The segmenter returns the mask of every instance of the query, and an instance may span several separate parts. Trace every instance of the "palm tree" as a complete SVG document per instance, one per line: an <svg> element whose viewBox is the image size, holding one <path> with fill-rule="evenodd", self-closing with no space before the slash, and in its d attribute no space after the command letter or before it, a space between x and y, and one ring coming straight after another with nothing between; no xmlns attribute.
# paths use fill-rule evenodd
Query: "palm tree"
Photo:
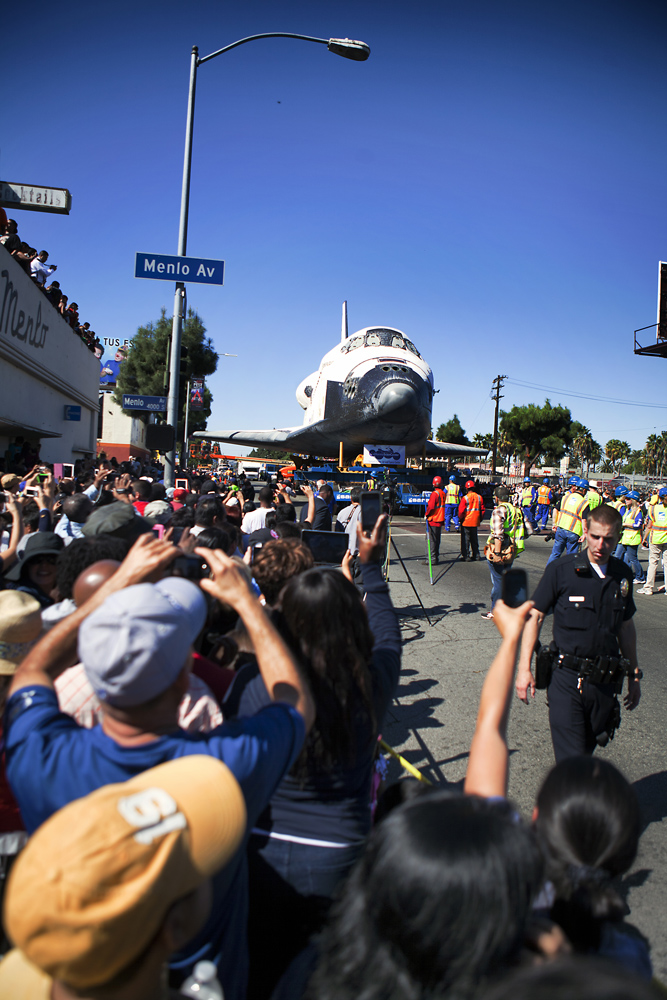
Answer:
<svg viewBox="0 0 667 1000"><path fill-rule="evenodd" d="M612 466L613 471L616 472L616 464L620 467L625 460L629 457L631 450L628 443L616 439L612 439L605 445L605 453Z"/></svg>

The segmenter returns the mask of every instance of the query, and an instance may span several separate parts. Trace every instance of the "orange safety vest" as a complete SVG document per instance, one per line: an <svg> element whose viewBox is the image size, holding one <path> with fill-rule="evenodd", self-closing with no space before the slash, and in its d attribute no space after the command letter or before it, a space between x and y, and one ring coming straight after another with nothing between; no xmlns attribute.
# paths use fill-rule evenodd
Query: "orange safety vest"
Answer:
<svg viewBox="0 0 667 1000"><path fill-rule="evenodd" d="M434 507L429 512L427 516L428 522L436 525L440 525L444 523L445 517L445 512L444 508L445 504L445 497L444 492L439 487L432 491L431 497L436 494L436 502Z"/></svg>
<svg viewBox="0 0 667 1000"><path fill-rule="evenodd" d="M549 505L549 497L551 490L549 486L542 485L538 489L537 500L539 505Z"/></svg>
<svg viewBox="0 0 667 1000"><path fill-rule="evenodd" d="M465 500L467 509L462 523L464 527L475 527L479 526L481 519L481 497L473 491L466 495Z"/></svg>

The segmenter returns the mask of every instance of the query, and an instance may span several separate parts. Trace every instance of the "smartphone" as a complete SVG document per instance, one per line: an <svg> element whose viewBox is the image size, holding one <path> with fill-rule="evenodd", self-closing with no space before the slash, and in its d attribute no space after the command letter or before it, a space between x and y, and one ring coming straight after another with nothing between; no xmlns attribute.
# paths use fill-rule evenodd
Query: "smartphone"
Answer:
<svg viewBox="0 0 667 1000"><path fill-rule="evenodd" d="M175 481L175 488L189 490L189 483L187 479L183 478L176 478Z"/></svg>
<svg viewBox="0 0 667 1000"><path fill-rule="evenodd" d="M502 590L501 594L503 602L510 608L514 608L518 607L528 600L528 590L527 575L524 569L509 569L502 575Z"/></svg>
<svg viewBox="0 0 667 1000"><path fill-rule="evenodd" d="M173 567L173 575L194 581L198 581L209 576L209 568L205 562L201 557L194 555L184 555L177 556L172 565Z"/></svg>
<svg viewBox="0 0 667 1000"><path fill-rule="evenodd" d="M165 530L165 526L162 524L156 524L152 526L152 530L157 536L161 540L163 537Z"/></svg>
<svg viewBox="0 0 667 1000"><path fill-rule="evenodd" d="M48 477L46 473L38 473L36 477L37 482L42 483L46 481Z"/></svg>
<svg viewBox="0 0 667 1000"><path fill-rule="evenodd" d="M62 463L62 478L73 478L74 474L74 464Z"/></svg>
<svg viewBox="0 0 667 1000"><path fill-rule="evenodd" d="M39 497L39 491L35 488L30 487L23 490L23 495L30 497Z"/></svg>
<svg viewBox="0 0 667 1000"><path fill-rule="evenodd" d="M374 527L377 520L382 515L382 494L378 491L363 491L360 498L362 531L366 534L370 535Z"/></svg>
<svg viewBox="0 0 667 1000"><path fill-rule="evenodd" d="M349 540L347 533L303 529L301 539L311 551L315 563L323 564L340 565L347 549Z"/></svg>

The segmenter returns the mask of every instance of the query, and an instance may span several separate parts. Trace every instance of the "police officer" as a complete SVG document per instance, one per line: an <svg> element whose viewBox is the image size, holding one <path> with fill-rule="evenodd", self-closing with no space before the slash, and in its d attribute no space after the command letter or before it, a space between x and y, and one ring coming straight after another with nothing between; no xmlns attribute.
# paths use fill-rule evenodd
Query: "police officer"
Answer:
<svg viewBox="0 0 667 1000"><path fill-rule="evenodd" d="M608 505L601 505L589 514L583 530L587 548L579 554L568 555L548 566L533 596L534 606L524 632L516 684L517 696L527 704L529 691L534 696L537 680L531 669L531 659L546 614L553 609L553 641L548 649L540 649L535 663L539 687L547 687L551 734L556 762L571 756L592 753L597 745L605 746L620 721L620 709L617 699L626 676L629 684L623 705L631 710L639 704L641 671L637 667L636 635L633 617L635 610L632 588L633 576L629 566L611 556L621 534L621 516Z"/></svg>

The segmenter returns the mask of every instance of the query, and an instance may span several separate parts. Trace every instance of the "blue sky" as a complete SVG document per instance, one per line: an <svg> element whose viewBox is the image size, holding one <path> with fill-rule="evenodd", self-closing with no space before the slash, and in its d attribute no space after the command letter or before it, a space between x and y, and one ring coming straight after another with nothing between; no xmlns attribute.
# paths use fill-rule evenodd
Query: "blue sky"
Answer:
<svg viewBox="0 0 667 1000"><path fill-rule="evenodd" d="M134 252L176 253L190 48L196 43L203 55L245 35L271 30L359 38L371 45L371 58L361 65L329 54L324 46L280 38L250 43L199 68L188 253L227 260L224 288L187 287L189 304L199 312L218 351L239 354L222 359L210 385L215 397L210 429L298 425L303 417L293 391L339 338L341 302L348 299L350 331L374 324L398 327L412 339L435 371L434 427L456 412L468 434L492 430L491 381L495 375L584 394L664 405L660 408L602 403L508 383L502 405L562 401L602 444L614 436L641 448L648 434L667 427L666 362L633 356L632 330L656 321L657 261L667 259L667 131L665 127L667 10L660 2L534 2L424 0L407 3L338 0L224 3L208 0L46 4L42 1L5 20L0 171L1 179L70 187L74 203L69 218L16 212L23 239L50 252L62 285L100 337L131 337L138 327L173 306L172 284L134 279Z"/></svg>

